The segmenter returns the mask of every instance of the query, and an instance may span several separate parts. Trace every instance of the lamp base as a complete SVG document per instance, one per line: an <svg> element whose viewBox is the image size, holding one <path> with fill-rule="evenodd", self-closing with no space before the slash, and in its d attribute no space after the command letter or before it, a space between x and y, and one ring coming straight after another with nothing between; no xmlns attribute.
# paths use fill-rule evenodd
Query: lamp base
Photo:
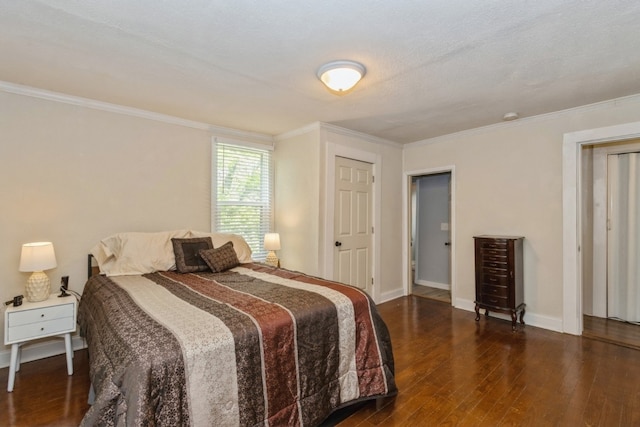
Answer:
<svg viewBox="0 0 640 427"><path fill-rule="evenodd" d="M274 267L279 267L279 261L274 251L270 251L267 256L265 260L265 263Z"/></svg>
<svg viewBox="0 0 640 427"><path fill-rule="evenodd" d="M25 287L25 297L27 301L34 302L42 301L48 299L50 294L50 280L44 272L40 271L41 272L34 272L29 278Z"/></svg>

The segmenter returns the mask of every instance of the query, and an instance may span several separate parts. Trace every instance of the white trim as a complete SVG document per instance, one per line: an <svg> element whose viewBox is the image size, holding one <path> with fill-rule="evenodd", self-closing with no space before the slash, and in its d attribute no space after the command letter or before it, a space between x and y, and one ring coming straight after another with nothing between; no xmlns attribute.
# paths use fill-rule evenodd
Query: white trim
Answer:
<svg viewBox="0 0 640 427"><path fill-rule="evenodd" d="M21 355L20 362L24 363L66 353L64 339L63 335L59 337L55 336L53 337L48 337L46 341L38 342L26 342L21 348ZM5 368L10 366L10 355L11 353L10 348L0 352L0 368ZM72 347L74 351L86 348L84 340L78 335L72 337ZM51 338L59 338L59 340L53 339Z"/></svg>
<svg viewBox="0 0 640 427"><path fill-rule="evenodd" d="M391 291L383 292L385 293L380 293L380 294L378 298L380 299L375 301L378 304L390 301L404 296L403 293L402 289L397 288Z"/></svg>
<svg viewBox="0 0 640 427"><path fill-rule="evenodd" d="M321 127L320 122L314 122L305 126L289 131L276 135L273 140L277 141L286 140L297 136L304 135L310 132L315 131L319 131Z"/></svg>
<svg viewBox="0 0 640 427"><path fill-rule="evenodd" d="M634 122L625 124L568 133L564 134L562 152L563 150L563 320L562 331L569 334L581 335L583 331L582 306L582 259L580 255L582 226L581 221L582 212L581 203L581 150L583 146L601 143L624 141L640 137L640 122Z"/></svg>
<svg viewBox="0 0 640 427"><path fill-rule="evenodd" d="M195 129L208 131L220 135L224 135L229 137L273 144L273 137L267 134L243 131L201 122L184 119L169 115L149 111L71 95L61 93L17 84L3 81L0 81L0 91L25 96L61 103L99 110L119 114L151 120Z"/></svg>
<svg viewBox="0 0 640 427"><path fill-rule="evenodd" d="M443 290L450 291L451 285L449 284L434 282L429 281L425 280L414 280L415 284Z"/></svg>
<svg viewBox="0 0 640 427"><path fill-rule="evenodd" d="M411 292L411 249L410 245L411 233L411 215L410 211L411 191L411 182L413 177L441 173L450 173L451 177L451 190L450 213L451 221L450 228L451 250L451 283L450 288L452 305L456 307L457 290L456 281L456 255L457 251L456 232L456 182L455 165L444 166L404 172L404 182L402 207L403 219L402 245L403 285L403 294L408 296Z"/></svg>
<svg viewBox="0 0 640 427"><path fill-rule="evenodd" d="M324 129L345 136L358 138L372 143L388 146L399 149L403 149L404 145L399 143L378 137L368 134L337 126L322 122L321 121L319 125L321 129Z"/></svg>
<svg viewBox="0 0 640 427"><path fill-rule="evenodd" d="M269 144L263 143L257 143L252 141L248 141L244 139L229 138L222 136L212 136L212 147L214 147L216 143L234 145L250 148L273 151L274 149L274 141L269 142Z"/></svg>
<svg viewBox="0 0 640 427"><path fill-rule="evenodd" d="M562 319L560 318L545 316L540 315L526 311L524 318L526 328L527 326L536 327L558 332L562 332ZM455 307L466 311L473 312L475 317L475 302L471 300L460 298L455 303ZM511 323L511 316L503 313L490 311L489 317L501 319ZM484 315L484 309L480 309L481 317L478 322L483 322L487 321ZM519 327L522 327L519 322L518 323Z"/></svg>
<svg viewBox="0 0 640 427"><path fill-rule="evenodd" d="M373 143L388 146L395 148L402 149L404 145L393 141L381 138L357 131L322 122L314 122L303 127L279 134L274 137L274 141L289 139L293 137L306 134L312 131L318 131L325 130L348 137L353 137Z"/></svg>
<svg viewBox="0 0 640 427"><path fill-rule="evenodd" d="M320 269L326 278L332 279L334 277L333 244L335 197L335 157L344 157L372 164L374 180L373 187L373 224L374 228L373 245L373 262L372 275L374 282L372 289L372 297L376 304L380 300L381 260L381 209L382 157L378 154L348 147L327 141L326 146L325 205L324 214L325 221L324 236L324 250L320 250L325 256Z"/></svg>

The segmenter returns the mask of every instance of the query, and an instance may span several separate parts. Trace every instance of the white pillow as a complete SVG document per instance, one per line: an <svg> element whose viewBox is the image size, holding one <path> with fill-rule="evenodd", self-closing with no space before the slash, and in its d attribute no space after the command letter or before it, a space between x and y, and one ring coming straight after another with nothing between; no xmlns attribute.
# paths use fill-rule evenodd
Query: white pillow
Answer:
<svg viewBox="0 0 640 427"><path fill-rule="evenodd" d="M214 248L217 248L230 241L233 242L233 246L240 263L249 263L253 262L252 256L252 251L245 239L241 235L229 233L203 232L199 231L193 231L192 229L190 237L211 237Z"/></svg>
<svg viewBox="0 0 640 427"><path fill-rule="evenodd" d="M97 259L101 273L111 276L144 274L159 271L175 270L175 258L171 238L184 238L191 237L189 230L176 230L174 231L154 232L150 233L140 232L128 232L116 234L101 240L90 252Z"/></svg>

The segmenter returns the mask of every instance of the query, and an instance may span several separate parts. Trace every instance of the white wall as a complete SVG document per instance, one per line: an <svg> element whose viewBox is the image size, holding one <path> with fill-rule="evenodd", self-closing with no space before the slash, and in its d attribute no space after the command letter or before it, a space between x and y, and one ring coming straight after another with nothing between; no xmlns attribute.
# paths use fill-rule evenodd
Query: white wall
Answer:
<svg viewBox="0 0 640 427"><path fill-rule="evenodd" d="M281 249L278 254L283 268L304 272L311 275L321 276L319 261L320 211L319 207L320 175L319 128L313 128L301 133L297 133L277 139L274 155L275 230L280 233Z"/></svg>
<svg viewBox="0 0 640 427"><path fill-rule="evenodd" d="M281 233L282 248L280 255L284 267L327 278L325 264L333 246L327 247L325 232L332 217L327 212L331 190L327 188L328 171L331 165L327 166L329 151L363 153L370 158L380 159L375 179L379 189L378 197L381 208L378 231L379 253L378 274L374 274L377 286L374 298L380 301L402 295L401 238L402 222L402 199L400 189L402 170L402 152L400 146L359 133L321 123L317 123L276 137L276 148L274 154L276 170L276 230Z"/></svg>
<svg viewBox="0 0 640 427"><path fill-rule="evenodd" d="M455 164L456 172L456 240L453 244L456 255L457 306L469 308L475 296L474 279L473 236L479 234L505 234L525 236L525 301L529 323L555 330L562 330L563 293L562 246L563 240L562 217L562 143L564 133L636 121L640 111L640 96L635 96L483 128L410 144L404 150L404 172Z"/></svg>
<svg viewBox="0 0 640 427"><path fill-rule="evenodd" d="M0 288L0 300L4 302L23 292L29 273L18 272L21 244L48 239L54 243L58 267L47 272L55 290L62 275L70 275L70 289L82 292L86 278L86 257L93 245L110 234L125 231L154 231L185 228L210 230L210 186L211 132L204 124L202 129L82 106L0 91L0 196L2 211L0 218L0 269L3 273ZM6 347L0 345L0 367L8 359ZM30 347L25 348L24 361L38 356L29 355ZM64 352L64 345L59 343L59 351ZM5 328L0 317L0 328Z"/></svg>

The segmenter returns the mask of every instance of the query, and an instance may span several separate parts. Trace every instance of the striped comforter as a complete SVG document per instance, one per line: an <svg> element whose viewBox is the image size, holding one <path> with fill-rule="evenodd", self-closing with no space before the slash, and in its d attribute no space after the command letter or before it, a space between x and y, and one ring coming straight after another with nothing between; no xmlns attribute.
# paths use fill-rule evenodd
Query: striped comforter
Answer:
<svg viewBox="0 0 640 427"><path fill-rule="evenodd" d="M256 264L244 264L224 273L181 274L176 272L160 272L142 276L92 277L85 287L78 314L81 333L87 340L90 356L90 375L96 395L94 403L83 419L83 425L234 426L317 426L335 409L356 401L395 394L393 359L388 331L370 298L358 289L289 271Z"/></svg>

